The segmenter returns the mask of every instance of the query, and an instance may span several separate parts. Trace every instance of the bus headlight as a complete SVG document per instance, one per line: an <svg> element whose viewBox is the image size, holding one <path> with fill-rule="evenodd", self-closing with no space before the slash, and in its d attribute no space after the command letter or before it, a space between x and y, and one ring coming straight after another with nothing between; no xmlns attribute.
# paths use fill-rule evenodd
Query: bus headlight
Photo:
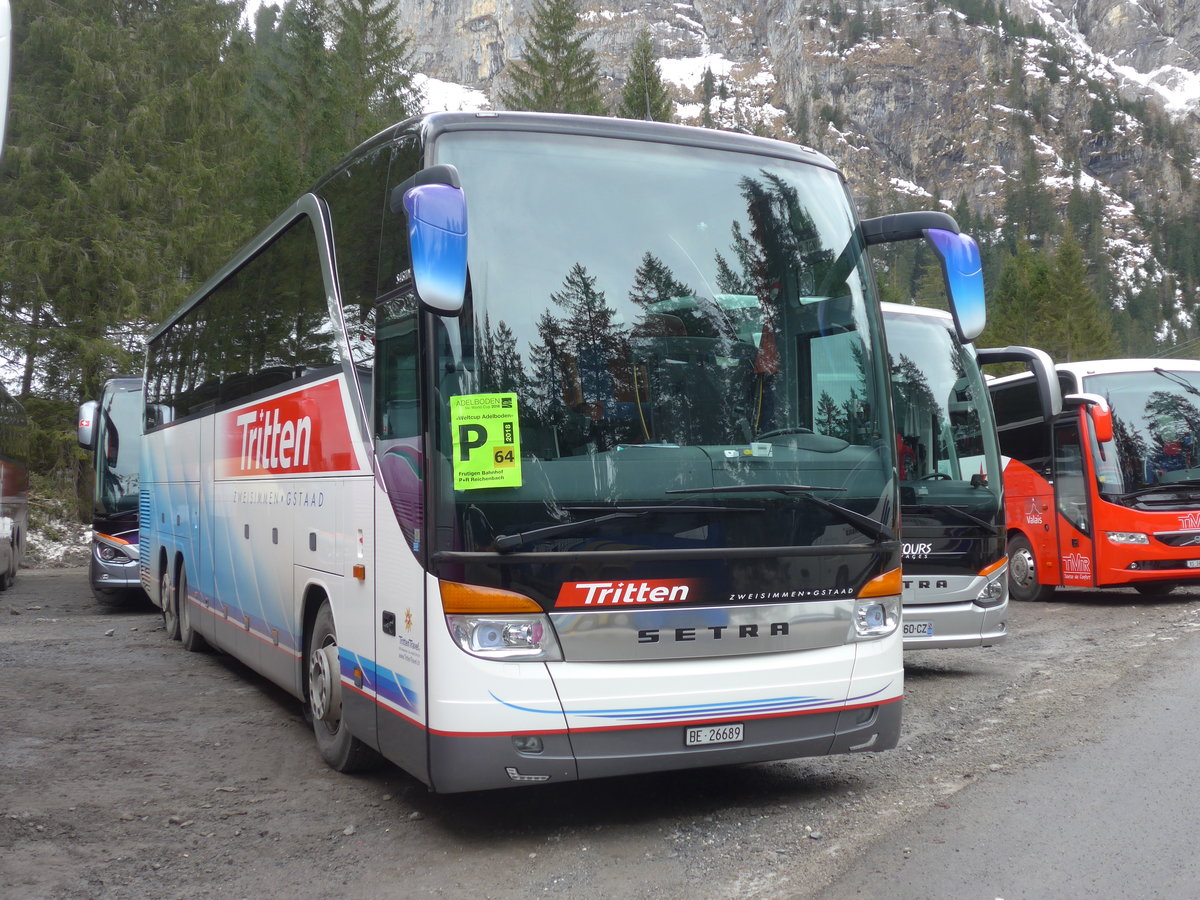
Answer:
<svg viewBox="0 0 1200 900"><path fill-rule="evenodd" d="M856 601L854 619L856 636L860 638L873 638L886 636L895 631L900 621L900 599L896 597L886 598L861 599Z"/></svg>
<svg viewBox="0 0 1200 900"><path fill-rule="evenodd" d="M1118 544L1124 544L1149 545L1149 536L1143 533L1129 532L1106 532L1106 536L1111 543Z"/></svg>
<svg viewBox="0 0 1200 900"><path fill-rule="evenodd" d="M1004 601L1007 576L1006 568L999 577L992 578L985 583L975 599L975 604L982 607L994 606Z"/></svg>
<svg viewBox="0 0 1200 900"><path fill-rule="evenodd" d="M552 627L545 615L449 615L445 617L450 632L456 643L467 653L484 659L520 661L554 661L562 659L562 654Z"/></svg>

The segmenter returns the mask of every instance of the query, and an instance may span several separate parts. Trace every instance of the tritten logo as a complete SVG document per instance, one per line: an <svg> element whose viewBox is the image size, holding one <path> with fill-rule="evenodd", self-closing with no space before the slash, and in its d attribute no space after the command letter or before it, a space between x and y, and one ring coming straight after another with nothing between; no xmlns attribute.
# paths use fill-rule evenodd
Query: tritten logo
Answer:
<svg viewBox="0 0 1200 900"><path fill-rule="evenodd" d="M1180 517L1180 527L1186 529L1200 529L1200 512L1194 512Z"/></svg>
<svg viewBox="0 0 1200 900"><path fill-rule="evenodd" d="M346 418L346 406L339 380L335 378L253 404L222 413L218 423L219 440L223 451L218 464L218 476L228 478L272 475L357 471L360 467Z"/></svg>
<svg viewBox="0 0 1200 900"><path fill-rule="evenodd" d="M1090 578L1091 574L1091 563L1090 558L1082 554L1076 553L1072 553L1062 557L1062 563L1064 574L1067 578Z"/></svg>
<svg viewBox="0 0 1200 900"><path fill-rule="evenodd" d="M699 581L685 579L681 580L623 581L607 581L563 583L556 601L556 607L610 607L645 606L682 603L695 598Z"/></svg>

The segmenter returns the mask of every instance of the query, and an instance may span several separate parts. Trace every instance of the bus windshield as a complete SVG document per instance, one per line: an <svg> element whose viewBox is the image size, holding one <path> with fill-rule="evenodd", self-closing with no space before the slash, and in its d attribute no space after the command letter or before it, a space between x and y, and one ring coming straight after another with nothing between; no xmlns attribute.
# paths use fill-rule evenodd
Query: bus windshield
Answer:
<svg viewBox="0 0 1200 900"><path fill-rule="evenodd" d="M139 498L140 441L142 428L142 395L140 379L135 379L127 386L117 383L105 390L102 397L97 423L96 470L94 516L98 521L137 511Z"/></svg>
<svg viewBox="0 0 1200 900"><path fill-rule="evenodd" d="M1200 372L1154 369L1147 371L1092 375L1084 379L1085 391L1103 396L1112 408L1114 439L1096 447L1098 488L1103 495L1120 496L1157 486L1200 481Z"/></svg>
<svg viewBox="0 0 1200 900"><path fill-rule="evenodd" d="M873 543L890 534L893 455L877 313L849 200L839 175L820 166L773 157L587 136L476 131L444 134L436 145L436 161L457 166L470 207L470 300L460 319L437 319L432 412L441 463L440 494L453 502L454 528L438 528L438 549L467 551L690 548ZM462 407L469 404L507 404L514 421L511 466L500 481L480 486L462 462ZM378 333L403 335L403 313Z"/></svg>
<svg viewBox="0 0 1200 900"><path fill-rule="evenodd" d="M928 507L931 513L948 506L957 507L992 525L1000 514L1000 463L992 412L980 371L969 351L939 317L887 312L887 329L897 433L896 439L903 508Z"/></svg>

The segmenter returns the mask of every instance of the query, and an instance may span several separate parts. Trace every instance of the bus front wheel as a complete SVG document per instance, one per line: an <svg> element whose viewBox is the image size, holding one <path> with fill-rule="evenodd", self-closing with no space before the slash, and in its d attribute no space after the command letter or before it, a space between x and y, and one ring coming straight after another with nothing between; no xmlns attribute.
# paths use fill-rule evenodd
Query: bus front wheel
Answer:
<svg viewBox="0 0 1200 900"><path fill-rule="evenodd" d="M1010 598L1021 601L1042 601L1050 599L1054 590L1053 586L1040 584L1038 578L1037 560L1028 539L1022 535L1018 534L1012 537L1008 544Z"/></svg>
<svg viewBox="0 0 1200 900"><path fill-rule="evenodd" d="M309 710L318 747L322 757L331 768L341 772L361 771L373 767L379 759L372 749L351 734L342 714L342 692L337 637L331 608L328 601L323 601L315 619L307 644L306 652Z"/></svg>
<svg viewBox="0 0 1200 900"><path fill-rule="evenodd" d="M1173 593L1178 584L1170 582L1144 582L1132 585L1138 593L1142 596L1153 598L1158 598L1165 597Z"/></svg>

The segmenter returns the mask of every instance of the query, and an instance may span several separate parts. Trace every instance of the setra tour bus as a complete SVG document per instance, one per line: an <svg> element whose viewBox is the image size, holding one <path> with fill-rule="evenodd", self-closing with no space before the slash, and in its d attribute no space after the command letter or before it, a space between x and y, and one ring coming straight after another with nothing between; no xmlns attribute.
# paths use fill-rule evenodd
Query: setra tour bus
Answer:
<svg viewBox="0 0 1200 900"><path fill-rule="evenodd" d="M1031 414L1029 376L1021 375L997 379L990 386L1006 460L1005 485L1009 500L1008 519L1011 593L1015 599L1044 600L1058 587L1130 587L1147 596L1165 595L1177 586L1200 581L1200 361L1177 359L1118 359L1057 364L1057 372L1066 400L1064 412L1053 419Z"/></svg>
<svg viewBox="0 0 1200 900"><path fill-rule="evenodd" d="M1025 362L1042 390L1037 399L1054 415L1062 408L1050 358L1040 350L1022 347L978 350L961 335L950 312L885 302L883 309L890 361L900 483L903 545L903 637L905 650L989 646L1006 639L1008 598L1004 492L996 428L981 365Z"/></svg>
<svg viewBox="0 0 1200 900"><path fill-rule="evenodd" d="M338 771L365 767L380 754L439 792L476 790L623 774L889 748L898 741L903 693L897 479L881 314L864 252L868 243L927 238L939 252L967 330L983 327L978 250L946 214L905 214L858 223L842 177L826 158L799 146L739 134L606 118L517 113L439 113L397 124L363 144L238 253L148 340L141 504L141 580L189 650L215 644L306 702L322 758ZM821 432L821 404L845 410L844 432Z"/></svg>
<svg viewBox="0 0 1200 900"><path fill-rule="evenodd" d="M113 603L142 595L138 562L138 524L140 453L143 410L141 377L119 376L107 380L102 387L99 399L83 403L78 410L77 437L79 445L90 453L92 461L92 538L89 568L89 581L94 597L102 603Z"/></svg>

